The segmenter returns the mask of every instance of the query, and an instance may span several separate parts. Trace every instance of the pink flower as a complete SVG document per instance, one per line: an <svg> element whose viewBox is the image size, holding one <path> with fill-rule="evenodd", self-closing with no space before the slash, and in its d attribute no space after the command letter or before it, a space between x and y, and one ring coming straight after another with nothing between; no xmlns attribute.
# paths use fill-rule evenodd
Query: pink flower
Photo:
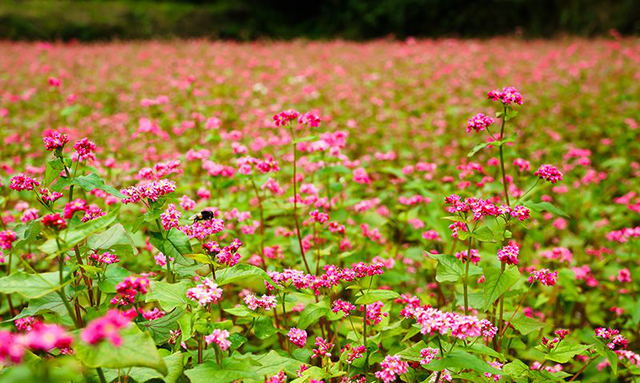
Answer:
<svg viewBox="0 0 640 383"><path fill-rule="evenodd" d="M558 275L557 271L552 272L547 269L541 269L539 270L534 270L528 279L528 282L531 283L538 281L546 286L553 286L556 284Z"/></svg>
<svg viewBox="0 0 640 383"><path fill-rule="evenodd" d="M510 214L512 217L516 218L521 222L529 218L530 218L530 210L527 208L523 206L519 205L516 205L512 210Z"/></svg>
<svg viewBox="0 0 640 383"><path fill-rule="evenodd" d="M353 172L353 181L359 184L370 185L371 181L365 169L361 167L356 169Z"/></svg>
<svg viewBox="0 0 640 383"><path fill-rule="evenodd" d="M47 352L55 348L63 349L64 348L69 348L74 338L69 334L60 326L56 324L45 324L38 322L36 322L32 331L27 333L22 341L27 347L33 350L39 350Z"/></svg>
<svg viewBox="0 0 640 383"><path fill-rule="evenodd" d="M62 150L65 144L69 142L69 139L67 135L58 132L53 130L47 130L43 136L43 140L45 147L46 151L51 151Z"/></svg>
<svg viewBox="0 0 640 383"><path fill-rule="evenodd" d="M497 101L501 101L505 105L509 105L514 104L523 105L523 100L522 95L513 87L506 87L501 90L497 90L491 91L487 94L488 98Z"/></svg>
<svg viewBox="0 0 640 383"><path fill-rule="evenodd" d="M98 343L104 339L106 339L116 347L120 346L122 343L122 339L119 334L119 330L127 326L132 319L128 316L115 309L110 309L105 316L96 319L88 323L88 325L81 331L81 339L85 342L93 345Z"/></svg>
<svg viewBox="0 0 640 383"><path fill-rule="evenodd" d="M385 383L395 382L396 378L396 375L400 375L405 374L408 370L409 366L407 362L402 361L400 355L392 356L388 355L380 364L382 370L375 373L376 378L381 380Z"/></svg>
<svg viewBox="0 0 640 383"><path fill-rule="evenodd" d="M305 346L307 338L307 335L306 331L294 327L289 330L289 331L287 335L289 337L289 341L294 344L298 346L299 348L303 348Z"/></svg>
<svg viewBox="0 0 640 383"><path fill-rule="evenodd" d="M536 172L534 172L534 175L553 184L557 183L558 181L562 181L563 177L563 173L559 171L556 167L548 164L540 166Z"/></svg>
<svg viewBox="0 0 640 383"><path fill-rule="evenodd" d="M467 126L467 133L469 133L473 130L476 132L480 132L485 130L488 127L494 123L494 119L487 116L482 113L479 113L468 119Z"/></svg>
<svg viewBox="0 0 640 383"><path fill-rule="evenodd" d="M196 287L188 289L186 293L187 297L198 302L202 306L211 303L215 303L222 298L222 294L223 290L215 283L208 278L205 278L202 284L198 284Z"/></svg>
<svg viewBox="0 0 640 383"><path fill-rule="evenodd" d="M87 139L89 138L84 138L74 143L74 147L76 150L79 160L88 160L86 159L94 160L96 159L94 153L93 153L96 149L96 145L92 142Z"/></svg>
<svg viewBox="0 0 640 383"><path fill-rule="evenodd" d="M147 182L142 182L136 186L132 186L121 190L121 193L128 197L122 199L122 203L126 204L138 202L143 198L154 202L164 195L174 192L176 188L175 182L171 180L163 179Z"/></svg>
<svg viewBox="0 0 640 383"><path fill-rule="evenodd" d="M35 187L39 187L40 183L34 179L22 173L21 173L11 178L9 187L13 190L18 191L32 191Z"/></svg>
<svg viewBox="0 0 640 383"><path fill-rule="evenodd" d="M111 299L110 303L113 305L124 306L134 304L137 295L139 294L143 295L147 293L150 282L148 278L144 277L129 276L116 285L116 296Z"/></svg>
<svg viewBox="0 0 640 383"><path fill-rule="evenodd" d="M320 357L324 357L328 358L332 357L330 352L334 345L326 340L320 337L316 337L315 342L315 344L317 348L313 349L313 353L312 356L313 358Z"/></svg>
<svg viewBox="0 0 640 383"><path fill-rule="evenodd" d="M25 351L25 347L21 340L20 336L7 331L0 330L0 361L8 361L15 364L20 363L24 355Z"/></svg>
<svg viewBox="0 0 640 383"><path fill-rule="evenodd" d="M499 260L503 263L510 265L517 265L518 263L519 248L516 244L511 244L504 247L498 251L497 256Z"/></svg>
<svg viewBox="0 0 640 383"><path fill-rule="evenodd" d="M16 241L17 237L16 233L11 230L2 230L4 231L0 231L0 249L6 250L10 250L12 248L12 244Z"/></svg>
<svg viewBox="0 0 640 383"><path fill-rule="evenodd" d="M62 230L66 228L67 224L65 220L61 217L59 213L53 213L55 214L50 214L43 216L41 221L44 226L46 227L50 227L56 230Z"/></svg>
<svg viewBox="0 0 640 383"><path fill-rule="evenodd" d="M231 346L231 342L228 339L230 333L226 330L214 329L210 335L205 336L204 340L208 344L214 343L218 345L222 351L226 350Z"/></svg>
<svg viewBox="0 0 640 383"><path fill-rule="evenodd" d="M287 379L286 375L284 371L280 371L279 373L270 377L268 377L265 381L265 383L286 383Z"/></svg>
<svg viewBox="0 0 640 383"><path fill-rule="evenodd" d="M195 201L191 199L186 195L183 195L180 199L180 206L186 211L190 211L194 209L196 205Z"/></svg>
<svg viewBox="0 0 640 383"><path fill-rule="evenodd" d="M161 221L162 225L165 230L170 230L171 228L175 228L179 227L179 220L182 214L176 208L175 204L168 204L166 209L160 216Z"/></svg>
<svg viewBox="0 0 640 383"><path fill-rule="evenodd" d="M471 249L471 253L470 257L468 254L468 250L464 250L455 254L455 257L462 261L463 262L471 261L472 263L476 264L480 261L480 257L479 252L477 249Z"/></svg>
<svg viewBox="0 0 640 383"><path fill-rule="evenodd" d="M284 126L288 124L300 116L300 113L294 110L289 110L287 111L282 111L279 113L273 116L273 120L276 126Z"/></svg>
<svg viewBox="0 0 640 383"><path fill-rule="evenodd" d="M356 306L347 301L343 301L343 300L338 299L333 303L332 307L332 311L335 313L342 311L345 317L350 315L351 311L355 310Z"/></svg>
<svg viewBox="0 0 640 383"><path fill-rule="evenodd" d="M277 301L275 296L263 295L260 299L253 294L247 294L244 299L244 301L248 308L252 310L255 310L259 308L264 309L266 312L276 307Z"/></svg>
<svg viewBox="0 0 640 383"><path fill-rule="evenodd" d="M45 202L54 202L60 198L63 197L63 194L59 192L51 191L45 188L40 188L39 191L41 199Z"/></svg>

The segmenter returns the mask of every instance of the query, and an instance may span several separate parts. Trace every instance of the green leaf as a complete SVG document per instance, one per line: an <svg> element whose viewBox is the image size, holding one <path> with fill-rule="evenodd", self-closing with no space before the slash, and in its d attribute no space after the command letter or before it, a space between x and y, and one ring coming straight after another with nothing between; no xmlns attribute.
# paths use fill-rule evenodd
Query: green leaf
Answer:
<svg viewBox="0 0 640 383"><path fill-rule="evenodd" d="M522 334L525 335L538 331L546 326L546 324L537 320L533 318L530 318L524 315L520 315L511 321L511 325L518 331Z"/></svg>
<svg viewBox="0 0 640 383"><path fill-rule="evenodd" d="M102 367L107 368L146 367L154 369L164 375L168 373L167 365L160 355L150 334L141 332L136 325L132 324L119 332L122 339L122 344L117 347L107 341L103 341L96 345L89 345L85 343L77 343L75 347L76 353L76 357L85 365L90 368Z"/></svg>
<svg viewBox="0 0 640 383"><path fill-rule="evenodd" d="M13 319L17 319L32 316L41 315L48 312L54 312L60 316L64 316L68 314L61 297L55 293L51 293L42 297L35 299L29 301L29 306L25 308L17 315Z"/></svg>
<svg viewBox="0 0 640 383"><path fill-rule="evenodd" d="M56 158L47 162L46 168L43 185L44 187L48 187L55 178L57 178L64 169L62 164L60 160Z"/></svg>
<svg viewBox="0 0 640 383"><path fill-rule="evenodd" d="M493 233L488 227L484 226L472 232L471 236L482 242L495 242L496 240Z"/></svg>
<svg viewBox="0 0 640 383"><path fill-rule="evenodd" d="M60 288L59 283L59 272L53 272L34 274L28 274L21 271L17 271L6 277L0 278L0 293L7 294L18 294L28 299L34 299L43 297Z"/></svg>
<svg viewBox="0 0 640 383"><path fill-rule="evenodd" d="M516 379L524 376L530 371L530 367L521 361L517 359L514 361L504 365L502 371L507 374L512 378Z"/></svg>
<svg viewBox="0 0 640 383"><path fill-rule="evenodd" d="M576 355L581 354L592 346L586 345L579 345L562 342L548 353L545 357L546 359L560 363L567 363L568 361L573 359Z"/></svg>
<svg viewBox="0 0 640 383"><path fill-rule="evenodd" d="M254 312L245 307L246 306L237 306L239 307L225 308L224 311L234 316L243 317L245 317L250 315Z"/></svg>
<svg viewBox="0 0 640 383"><path fill-rule="evenodd" d="M167 383L174 383L178 381L183 374L183 353L178 352L163 358L164 361L168 369L168 374L164 376L155 370L150 368L133 367L127 375L134 379L136 382L143 383L155 379L159 379Z"/></svg>
<svg viewBox="0 0 640 383"><path fill-rule="evenodd" d="M163 310L170 311L177 307L184 309L186 308L189 302L186 296L186 292L190 285L186 282L172 283L174 284L160 281L153 281L150 286L150 290L147 294L145 300L147 302L157 301Z"/></svg>
<svg viewBox="0 0 640 383"><path fill-rule="evenodd" d="M151 232L149 240L152 245L166 256L175 259L180 259L184 255L194 253L187 235L181 231L180 231L175 228L170 229L165 240L160 232Z"/></svg>
<svg viewBox="0 0 640 383"><path fill-rule="evenodd" d="M135 243L129 234L120 223L117 223L107 230L97 235L90 236L87 241L87 246L94 250L107 250L120 249L119 245L123 245L128 246L135 250ZM133 254L132 250L129 254Z"/></svg>
<svg viewBox="0 0 640 383"><path fill-rule="evenodd" d="M264 270L254 266L246 264L239 264L237 265L218 272L218 277L216 281L219 286L235 282L257 277L275 286L273 281Z"/></svg>
<svg viewBox="0 0 640 383"><path fill-rule="evenodd" d="M471 157L484 148L492 144L490 143L488 143L484 142L486 143L481 143L476 145L467 155L467 157Z"/></svg>
<svg viewBox="0 0 640 383"><path fill-rule="evenodd" d="M21 224L16 226L13 230L16 234L16 240L13 244L13 251L20 248L25 245L34 242L41 231L41 223L38 221L32 221L27 224Z"/></svg>
<svg viewBox="0 0 640 383"><path fill-rule="evenodd" d="M415 361L419 361L423 359L420 353L421 350L427 347L424 341L421 341L409 347L398 353L403 359L408 360Z"/></svg>
<svg viewBox="0 0 640 383"><path fill-rule="evenodd" d="M358 298L355 302L357 304L362 304L366 305L371 304L378 301L382 301L399 298L400 294L394 291L390 290L372 290L365 293Z"/></svg>
<svg viewBox="0 0 640 383"><path fill-rule="evenodd" d="M57 254L65 252L91 235L109 226L116 220L118 213L118 207L115 210L104 216L91 220L68 229L61 232L59 236L60 247L59 248L55 238L50 239L39 247L40 250L48 254Z"/></svg>
<svg viewBox="0 0 640 383"><path fill-rule="evenodd" d="M463 278L464 273L463 266L462 262L453 255L443 254L430 255L439 261L436 269L436 281L441 282L455 282Z"/></svg>
<svg viewBox="0 0 640 383"><path fill-rule="evenodd" d="M185 313L183 309L177 308L171 312L167 313L164 317L149 321L144 321L139 324L142 328L150 333L154 341L157 345L161 345L167 342L170 337L170 331L178 329L178 321L183 315Z"/></svg>
<svg viewBox="0 0 640 383"><path fill-rule="evenodd" d="M607 346L606 343L599 338L595 338L596 342L595 344L595 348L598 354L606 358L609 362L613 373L617 376L618 364L618 355Z"/></svg>
<svg viewBox="0 0 640 383"><path fill-rule="evenodd" d="M231 383L237 381L244 381L248 380L261 381L265 378L253 371L255 367L250 364L249 360L240 360L229 358L224 358L222 362L222 367L218 366L214 361L208 361L184 372L189 379L191 383Z"/></svg>
<svg viewBox="0 0 640 383"><path fill-rule="evenodd" d="M111 186L105 184L103 180L95 173L90 173L92 174L77 177L73 180L73 184L74 184L89 192L95 189L98 189L121 199L126 197L116 189Z"/></svg>
<svg viewBox="0 0 640 383"><path fill-rule="evenodd" d="M502 372L493 367L483 360L473 355L459 349L455 349L449 353L442 359L432 361L432 362L424 366L427 369L433 371L440 371L446 368L450 368L471 369L477 372L485 373L498 374L498 375Z"/></svg>
<svg viewBox="0 0 640 383"><path fill-rule="evenodd" d="M566 218L570 218L570 217L567 213L548 202L541 202L539 203L527 203L526 206L530 208L530 209L538 212L543 211L547 211Z"/></svg>
<svg viewBox="0 0 640 383"><path fill-rule="evenodd" d="M302 329L306 329L310 325L315 323L322 317L328 315L329 309L321 301L320 303L308 305L301 313L297 324L297 328Z"/></svg>
<svg viewBox="0 0 640 383"><path fill-rule="evenodd" d="M497 299L519 281L520 275L517 267L508 267L504 272L496 268L489 268L485 270L484 297L484 312L493 304L493 302Z"/></svg>
<svg viewBox="0 0 640 383"><path fill-rule="evenodd" d="M277 331L273 324L272 319L266 316L262 316L257 319L254 328L254 332L257 338L263 340L268 338L275 334Z"/></svg>
<svg viewBox="0 0 640 383"><path fill-rule="evenodd" d="M253 370L261 376L267 376L276 374L281 371L291 374L296 374L300 367L303 363L297 360L279 355L276 351L272 350L270 352L262 356L256 358L256 361L260 363L262 366Z"/></svg>
<svg viewBox="0 0 640 383"><path fill-rule="evenodd" d="M117 265L110 265L106 270L104 279L98 282L98 286L103 293L116 293L116 285L124 280L128 276L132 273L127 270Z"/></svg>

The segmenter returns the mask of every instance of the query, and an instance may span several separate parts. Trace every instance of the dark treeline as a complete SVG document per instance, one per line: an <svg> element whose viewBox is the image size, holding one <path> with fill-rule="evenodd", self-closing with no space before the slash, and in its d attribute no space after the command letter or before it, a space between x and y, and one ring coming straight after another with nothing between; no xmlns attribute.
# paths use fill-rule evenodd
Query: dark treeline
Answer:
<svg viewBox="0 0 640 383"><path fill-rule="evenodd" d="M301 38L319 39L338 38L359 40L386 37L405 38L410 36L423 37L486 37L516 33L526 37L551 37L565 34L587 36L605 35L613 28L622 34L640 34L640 0L487 0L483 1L445 0L326 0L306 1L302 0L136 1L0 0L0 39L29 40L95 40L197 37L245 40L264 38L282 39Z"/></svg>

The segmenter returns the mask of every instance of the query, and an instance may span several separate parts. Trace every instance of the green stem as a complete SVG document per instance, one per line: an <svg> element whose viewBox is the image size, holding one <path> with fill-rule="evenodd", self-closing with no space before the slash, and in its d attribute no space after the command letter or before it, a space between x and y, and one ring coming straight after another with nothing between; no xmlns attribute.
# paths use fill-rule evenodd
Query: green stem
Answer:
<svg viewBox="0 0 640 383"><path fill-rule="evenodd" d="M97 367L96 370L99 377L101 383L107 383L107 381L103 372L101 368L99 367Z"/></svg>
<svg viewBox="0 0 640 383"><path fill-rule="evenodd" d="M293 212L296 231L298 241L301 254L307 273L311 274L310 268L306 259L305 253L303 247L299 221L297 213L297 183L296 179L297 171L297 151L295 137L294 132L292 127L290 127L290 131L292 139L293 153L293 176L292 180L293 186Z"/></svg>
<svg viewBox="0 0 640 383"><path fill-rule="evenodd" d="M502 176L502 180L504 191L505 198L508 206L510 206L510 204L507 184L506 180L506 176L504 162L504 158L503 149L504 145L500 142L499 149L500 163ZM501 130L500 135L500 141L503 141L506 119L507 108L508 107L504 106L502 118Z"/></svg>

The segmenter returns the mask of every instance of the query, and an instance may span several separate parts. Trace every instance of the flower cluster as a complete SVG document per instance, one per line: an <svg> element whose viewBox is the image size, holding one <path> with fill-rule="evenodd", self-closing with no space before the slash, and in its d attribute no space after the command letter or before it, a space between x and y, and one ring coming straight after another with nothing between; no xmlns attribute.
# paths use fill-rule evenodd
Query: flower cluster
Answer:
<svg viewBox="0 0 640 383"><path fill-rule="evenodd" d="M165 230L170 230L171 228L175 228L179 227L179 220L181 217L182 213L177 210L175 204L168 204L166 209L160 216L161 221L162 225Z"/></svg>
<svg viewBox="0 0 640 383"><path fill-rule="evenodd" d="M491 324L491 322L485 319L479 319L475 316L467 315L463 315L451 312L443 312L435 308L429 307L425 308L419 307L411 310L412 316L421 327L421 333L427 335L439 334L444 335L449 334L454 337L460 339L464 339L482 336L487 339L493 338L497 332L497 328Z"/></svg>
<svg viewBox="0 0 640 383"><path fill-rule="evenodd" d="M231 346L231 342L228 339L230 333L226 330L214 329L211 334L204 337L204 339L207 344L211 344L213 343L218 345L222 351L226 350Z"/></svg>
<svg viewBox="0 0 640 383"><path fill-rule="evenodd" d="M13 190L18 191L33 191L36 187L40 186L40 182L22 173L20 173L15 176L11 178L9 187Z"/></svg>
<svg viewBox="0 0 640 383"><path fill-rule="evenodd" d="M196 285L196 287L190 288L188 289L186 294L189 299L193 300L198 302L200 306L204 306L211 303L215 303L222 298L222 294L223 290L215 283L211 279L205 278L201 284Z"/></svg>
<svg viewBox="0 0 640 383"><path fill-rule="evenodd" d="M514 244L509 244L498 250L497 255L499 261L506 264L511 265L517 265L518 263L519 247Z"/></svg>
<svg viewBox="0 0 640 383"><path fill-rule="evenodd" d="M483 131L487 128L494 123L494 119L489 117L482 113L478 113L469 119L467 123L467 133L470 133L472 131L479 132Z"/></svg>
<svg viewBox="0 0 640 383"><path fill-rule="evenodd" d="M563 173L559 171L556 167L548 164L540 166L534 173L534 175L553 184L558 183L556 182L562 181L563 177Z"/></svg>
<svg viewBox="0 0 640 383"><path fill-rule="evenodd" d="M252 310L255 310L259 308L268 311L276 307L277 301L275 296L263 295L259 298L253 294L247 294L244 299L244 301L248 308Z"/></svg>
<svg viewBox="0 0 640 383"><path fill-rule="evenodd" d="M408 363L403 361L399 355L392 356L388 355L380 364L382 369L375 373L376 378L380 379L385 383L395 382L397 375L401 375L407 373L409 367Z"/></svg>
<svg viewBox="0 0 640 383"><path fill-rule="evenodd" d="M232 241L231 244L221 249L217 242L213 241L207 242L202 245L203 248L209 255L217 257L217 261L230 267L234 266L238 263L240 259L240 255L238 253L239 248L242 246L242 242L237 238Z"/></svg>
<svg viewBox="0 0 640 383"><path fill-rule="evenodd" d="M83 138L75 143L74 146L79 161L87 160L91 160L95 161L96 159L94 152L96 149L96 145L92 142L87 139L89 138Z"/></svg>
<svg viewBox="0 0 640 383"><path fill-rule="evenodd" d="M44 132L43 138L44 146L47 151L57 151L62 150L65 145L70 141L68 135L57 132L58 131L49 130Z"/></svg>
<svg viewBox="0 0 640 383"><path fill-rule="evenodd" d="M116 296L111 299L110 303L113 305L120 306L133 305L135 302L138 294L142 295L147 294L150 283L149 279L142 276L138 277L134 276L129 276L116 285Z"/></svg>
<svg viewBox="0 0 640 383"><path fill-rule="evenodd" d="M546 286L554 286L557 281L558 275L557 271L552 272L547 269L536 270L532 271L528 279L528 282L531 283L538 281Z"/></svg>
<svg viewBox="0 0 640 383"><path fill-rule="evenodd" d="M174 181L165 179L143 182L142 182L136 186L131 186L120 191L127 197L122 199L122 203L127 204L139 202L142 199L146 199L154 202L164 195L174 192L176 188L176 185Z"/></svg>
<svg viewBox="0 0 640 383"><path fill-rule="evenodd" d="M288 337L290 342L299 347L302 348L305 346L307 339L307 332L303 330L294 327L292 328L291 328L287 334Z"/></svg>
<svg viewBox="0 0 640 383"><path fill-rule="evenodd" d="M102 317L95 319L87 324L87 325L82 331L80 336L83 341L90 344L96 344L105 339L118 348L122 343L122 338L119 333L119 330L126 327L130 323L132 318L130 316L115 309L111 309Z"/></svg>
<svg viewBox="0 0 640 383"><path fill-rule="evenodd" d="M501 90L496 90L488 92L487 97L492 100L501 102L505 105L510 105L514 104L523 105L523 100L522 96L518 91L518 90L513 87L505 87Z"/></svg>

